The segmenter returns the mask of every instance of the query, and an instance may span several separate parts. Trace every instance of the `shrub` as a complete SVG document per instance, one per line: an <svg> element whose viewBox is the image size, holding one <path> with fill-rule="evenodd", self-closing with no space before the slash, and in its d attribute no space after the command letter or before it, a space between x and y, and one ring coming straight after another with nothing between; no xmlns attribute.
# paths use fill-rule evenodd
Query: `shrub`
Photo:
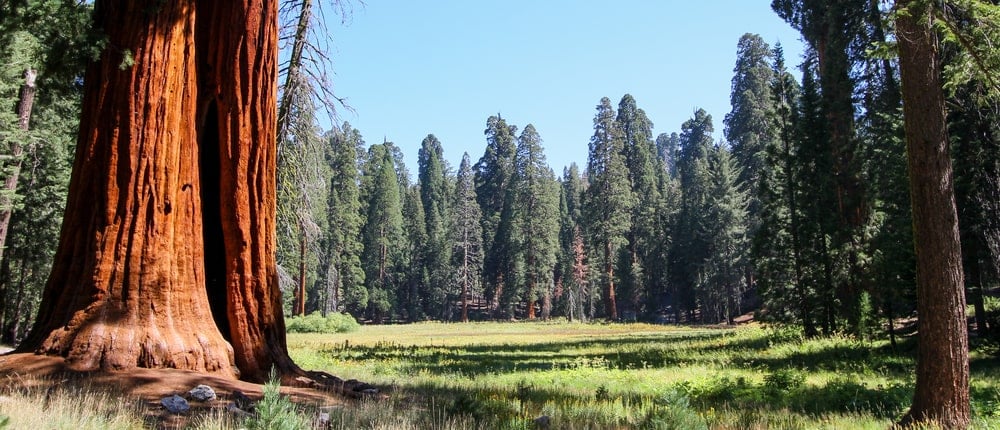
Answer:
<svg viewBox="0 0 1000 430"><path fill-rule="evenodd" d="M805 374L792 369L780 369L765 376L764 381L764 386L767 391L772 394L778 394L796 389L804 385L806 379Z"/></svg>
<svg viewBox="0 0 1000 430"><path fill-rule="evenodd" d="M247 430L296 430L309 428L310 423L301 416L297 411L294 404L287 398L281 395L279 389L280 385L276 373L272 371L269 380L263 387L263 397L257 404L255 408L256 413L245 422Z"/></svg>
<svg viewBox="0 0 1000 430"><path fill-rule="evenodd" d="M312 313L305 316L299 316L291 317L286 319L286 331L290 333L343 333L356 331L360 326L358 322L349 314L333 313L329 313L325 317L318 313Z"/></svg>
<svg viewBox="0 0 1000 430"><path fill-rule="evenodd" d="M657 407L651 410L639 427L645 429L665 429L689 429L693 430L708 429L708 425L704 418L691 408L689 398L677 389L666 392L656 403Z"/></svg>

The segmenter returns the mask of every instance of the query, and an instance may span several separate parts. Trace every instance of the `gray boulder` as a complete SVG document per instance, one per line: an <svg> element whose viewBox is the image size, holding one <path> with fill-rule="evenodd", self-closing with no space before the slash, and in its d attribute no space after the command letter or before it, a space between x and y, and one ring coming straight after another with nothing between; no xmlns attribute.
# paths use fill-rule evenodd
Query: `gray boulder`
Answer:
<svg viewBox="0 0 1000 430"><path fill-rule="evenodd" d="M200 402L204 402L212 400L216 398L216 394L213 388L207 385L202 384L197 386L188 392L189 397L195 400Z"/></svg>
<svg viewBox="0 0 1000 430"><path fill-rule="evenodd" d="M160 402L163 407L169 412L175 414L180 414L190 410L190 405L184 398L175 394L174 395L162 398Z"/></svg>

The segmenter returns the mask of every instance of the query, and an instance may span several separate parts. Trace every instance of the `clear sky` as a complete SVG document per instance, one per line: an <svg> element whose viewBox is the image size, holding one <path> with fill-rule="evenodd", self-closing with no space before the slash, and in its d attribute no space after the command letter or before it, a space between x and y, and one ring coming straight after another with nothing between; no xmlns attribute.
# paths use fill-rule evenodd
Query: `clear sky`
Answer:
<svg viewBox="0 0 1000 430"><path fill-rule="evenodd" d="M452 169L456 169L464 151L476 162L487 146L483 132L488 116L498 114L521 129L531 122L539 132L549 163L559 176L572 161L585 168L596 105L606 95L616 107L623 94L630 93L654 124L654 134L675 132L700 107L713 115L716 139L722 139L722 119L730 109L729 96L738 39L745 33L758 33L770 44L781 41L790 68L800 63L802 46L797 33L770 10L770 0L703 0L697 1L637 0L601 1L581 0L489 1L473 0L366 0L364 5L355 3L347 23L331 22L334 93L345 98L354 111L338 110L339 122L348 121L361 132L368 145L389 139L403 149L410 174L415 177L417 152L426 134L437 135Z"/></svg>

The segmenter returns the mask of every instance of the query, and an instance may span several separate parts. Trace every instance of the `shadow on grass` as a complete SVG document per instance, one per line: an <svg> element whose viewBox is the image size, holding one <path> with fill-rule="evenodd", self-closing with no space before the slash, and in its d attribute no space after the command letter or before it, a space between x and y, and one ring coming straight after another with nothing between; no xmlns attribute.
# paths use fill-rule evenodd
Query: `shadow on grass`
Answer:
<svg viewBox="0 0 1000 430"><path fill-rule="evenodd" d="M752 369L756 374L765 373L764 382L729 376L740 372L712 372L697 379L663 387L681 392L699 409L719 408L760 410L764 413L788 410L815 416L830 413L860 413L882 418L897 418L912 399L912 381L916 338L902 338L896 348L843 338L804 339L793 330L742 331L721 330L695 333L673 333L517 344L476 344L464 346L414 346L385 342L370 346L332 347L321 352L341 361L382 363L396 368L403 374L425 374L437 377L431 382L408 386L400 391L416 399L434 399L449 408L449 413L479 416L525 414L525 409L540 409L542 404L595 406L608 402L621 402L633 405L651 404L667 393L624 394L588 393L545 384L553 378L536 372L581 369L614 370L683 368L694 366L711 369ZM481 375L523 375L524 381L516 386L504 385L476 387L449 382L449 378L475 379ZM971 362L973 376L992 381L1000 378L1000 359L991 355L978 357ZM990 408L1000 404L1000 392L991 381L989 387L972 391L973 403ZM868 376L877 376L891 382L876 386L862 380ZM805 383L806 375L826 371L824 376ZM582 387L600 387L601 381L587 381Z"/></svg>

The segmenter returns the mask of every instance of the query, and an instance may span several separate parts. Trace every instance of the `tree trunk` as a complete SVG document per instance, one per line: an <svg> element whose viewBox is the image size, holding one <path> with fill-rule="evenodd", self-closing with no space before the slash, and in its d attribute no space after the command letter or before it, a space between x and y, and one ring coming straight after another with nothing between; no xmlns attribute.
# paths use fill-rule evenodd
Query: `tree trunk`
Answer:
<svg viewBox="0 0 1000 430"><path fill-rule="evenodd" d="M219 206L226 260L227 319L235 323L229 330L237 364L244 380L265 381L272 367L282 374L299 372L287 353L281 297L277 276L275 219L276 209L276 141L275 137L277 58L277 2L270 0L239 0L223 2L198 2L200 42L204 47L210 94L202 95L210 113L214 105L217 115L216 124L207 118L202 131L208 141L217 144L220 158ZM207 135L206 130L217 128L217 137Z"/></svg>
<svg viewBox="0 0 1000 430"><path fill-rule="evenodd" d="M470 279L469 272L469 259L468 234L466 233L463 242L463 253L462 276L462 283L461 318L461 322L469 322L468 313L469 283Z"/></svg>
<svg viewBox="0 0 1000 430"><path fill-rule="evenodd" d="M307 248L304 227L300 227L299 271L297 290L297 298L295 314L303 317L306 313L306 252Z"/></svg>
<svg viewBox="0 0 1000 430"><path fill-rule="evenodd" d="M616 295L614 281L614 266L612 256L612 246L610 242L605 242L605 273L607 277L606 298L606 309L609 320L613 321L617 321L618 317L616 301Z"/></svg>
<svg viewBox="0 0 1000 430"><path fill-rule="evenodd" d="M10 172L4 182L3 197L0 201L0 247L0 260L2 260L3 253L12 215L14 208L14 198L17 188L22 161L24 148L18 138L10 139L10 155L12 164ZM25 81L20 90L17 108L19 129L24 132L29 131L30 120L36 89L35 83L37 75L36 71L32 69L27 69L24 75Z"/></svg>
<svg viewBox="0 0 1000 430"><path fill-rule="evenodd" d="M103 29L110 46L87 70L80 132L61 238L35 326L19 350L64 356L70 368L81 370L122 370L137 367L186 369L239 377L252 381L264 381L272 367L284 374L299 371L287 355L275 259L275 133L277 4L263 0L223 2L165 1L150 9L145 3L107 0L95 2L95 27Z"/></svg>
<svg viewBox="0 0 1000 430"><path fill-rule="evenodd" d="M945 119L945 105L940 79L941 67L938 54L938 38L932 27L932 12L930 4L907 0L896 0L896 8L909 8L908 13L899 13L896 20L904 105L904 124L906 137L917 266L917 307L919 319L919 338L914 401L903 422L936 422L946 428L967 428L970 420L968 344L958 223L952 178L952 170Z"/></svg>
<svg viewBox="0 0 1000 430"><path fill-rule="evenodd" d="M193 0L164 3L156 14L147 13L141 5L127 2L98 2L95 6L95 26L105 29L110 47L88 68L78 144L60 242L35 328L20 348L65 357L70 368L78 370L119 370L137 367L172 367L235 375L232 351L217 328L200 322L213 321L205 290L204 252L202 245L198 137L195 130L198 94L195 76L196 61L192 48L195 13Z"/></svg>

